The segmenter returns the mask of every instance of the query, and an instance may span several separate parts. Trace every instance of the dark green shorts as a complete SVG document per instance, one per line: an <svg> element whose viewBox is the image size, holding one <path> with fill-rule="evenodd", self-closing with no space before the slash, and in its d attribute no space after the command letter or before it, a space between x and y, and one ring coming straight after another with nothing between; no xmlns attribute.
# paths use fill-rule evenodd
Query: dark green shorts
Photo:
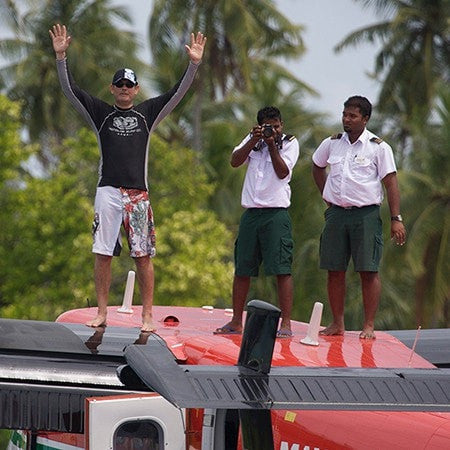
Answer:
<svg viewBox="0 0 450 450"><path fill-rule="evenodd" d="M360 208L345 209L333 205L325 211L325 224L320 241L320 268L330 271L346 271L351 256L352 257L355 271L378 272L383 247L382 224L378 205L373 205Z"/></svg>
<svg viewBox="0 0 450 450"><path fill-rule="evenodd" d="M263 262L265 275L280 275L291 274L291 268L293 256L293 245L291 221L287 208L252 208L246 210L241 217L238 236L235 245L235 274L239 276L258 276L259 266Z"/></svg>

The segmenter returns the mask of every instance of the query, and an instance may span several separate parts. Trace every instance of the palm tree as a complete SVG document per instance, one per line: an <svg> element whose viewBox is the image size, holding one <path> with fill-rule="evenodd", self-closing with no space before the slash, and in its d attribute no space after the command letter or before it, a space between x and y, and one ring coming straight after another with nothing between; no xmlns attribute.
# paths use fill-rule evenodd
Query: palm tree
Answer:
<svg viewBox="0 0 450 450"><path fill-rule="evenodd" d="M32 141L40 140L48 152L50 142L54 139L61 141L62 137L72 134L81 125L81 119L65 101L58 85L54 56L48 30L55 23L65 23L74 38L69 53L69 63L75 79L87 90L108 100L108 87L111 75L119 66L130 65L141 70L142 64L136 59L137 43L134 33L117 29L116 22L130 24L130 18L123 8L111 6L111 0L46 0L19 2L10 1L2 4L2 13L0 21L8 28L10 37L0 41L0 52L8 64L0 70L0 84L10 99L23 101L23 120ZM45 163L52 159L52 154L40 155Z"/></svg>
<svg viewBox="0 0 450 450"><path fill-rule="evenodd" d="M431 326L450 326L450 285L448 277L450 270L450 184L448 176L450 169L449 155L450 151L450 89L446 86L442 86L438 100L438 117L428 124L426 133L415 133L414 138L415 146L426 148L426 152L420 153L420 159L413 162L416 169L410 173L408 183L411 187L410 194L406 199L410 208L412 218L410 239L415 245L408 246L407 257L410 266L415 277L415 292L416 320L419 325L425 323ZM419 197L416 192L421 192Z"/></svg>
<svg viewBox="0 0 450 450"><path fill-rule="evenodd" d="M184 63L179 59L179 51L187 40L190 32L200 30L205 33L208 39L202 70L201 80L195 86L195 98L193 111L194 135L194 148L201 149L200 124L202 120L202 113L206 100L212 101L225 99L229 92L246 92L251 84L256 62L264 61L268 64L277 57L291 58L300 56L304 50L300 34L301 28L290 23L275 7L271 1L205 0L201 2L194 0L155 0L154 7L151 18L149 32L155 64L161 70L158 76L160 87L162 83L173 83L173 79L168 80L167 71L179 73Z"/></svg>
<svg viewBox="0 0 450 450"><path fill-rule="evenodd" d="M171 48L182 48L189 33L198 29L204 32L208 38L208 42L204 61L208 68L208 74L203 77L203 83L212 99L225 95L232 89L245 90L249 83L253 60L258 58L291 57L298 57L304 50L300 35L301 27L291 24L275 7L271 1L205 0L201 2L196 0L178 1L155 0L154 7L150 22L150 37L152 45L152 52L156 61Z"/></svg>
<svg viewBox="0 0 450 450"><path fill-rule="evenodd" d="M365 7L373 7L380 14L387 18L379 22L351 33L336 46L334 50L339 51L366 41L372 42L378 39L382 42L382 48L375 60L375 75L382 83L378 101L378 111L384 114L386 118L394 121L394 128L398 129L397 138L402 142L403 151L412 132L411 121L413 117L420 117L419 122L424 123L432 110L437 88L440 82L448 83L450 79L450 3L446 0L358 0Z"/></svg>

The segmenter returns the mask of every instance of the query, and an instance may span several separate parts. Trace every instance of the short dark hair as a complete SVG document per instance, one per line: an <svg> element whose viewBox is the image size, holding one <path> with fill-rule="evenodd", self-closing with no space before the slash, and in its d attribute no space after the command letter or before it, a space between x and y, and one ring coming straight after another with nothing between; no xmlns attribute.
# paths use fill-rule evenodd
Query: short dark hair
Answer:
<svg viewBox="0 0 450 450"><path fill-rule="evenodd" d="M259 125L261 125L268 119L278 119L282 122L281 114L280 110L277 107L273 106L266 106L258 111L257 116L257 121Z"/></svg>
<svg viewBox="0 0 450 450"><path fill-rule="evenodd" d="M344 108L349 107L358 107L363 117L367 117L370 118L372 110L372 106L370 102L366 97L360 96L353 96L348 98L344 104Z"/></svg>

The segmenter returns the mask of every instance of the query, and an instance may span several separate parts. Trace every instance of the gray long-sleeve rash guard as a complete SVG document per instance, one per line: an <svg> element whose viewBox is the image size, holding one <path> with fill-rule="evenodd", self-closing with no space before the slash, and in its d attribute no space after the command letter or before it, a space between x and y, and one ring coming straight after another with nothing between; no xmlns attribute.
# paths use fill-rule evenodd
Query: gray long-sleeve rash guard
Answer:
<svg viewBox="0 0 450 450"><path fill-rule="evenodd" d="M71 103L85 118L96 134L100 149L99 179L98 186L110 186L144 190L148 190L147 177L147 168L150 134L159 122L172 111L184 96L191 85L198 66L191 62L182 77L171 90L159 96L147 100L129 109L124 110L109 104L91 95L78 87L75 83L67 67L67 59L57 61L58 76L64 93Z"/></svg>

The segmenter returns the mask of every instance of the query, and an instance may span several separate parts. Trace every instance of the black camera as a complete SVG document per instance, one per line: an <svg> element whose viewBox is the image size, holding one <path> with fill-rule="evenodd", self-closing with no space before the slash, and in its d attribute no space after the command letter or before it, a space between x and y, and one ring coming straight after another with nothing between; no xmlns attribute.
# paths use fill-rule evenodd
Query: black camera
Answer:
<svg viewBox="0 0 450 450"><path fill-rule="evenodd" d="M266 138L268 138L274 136L275 132L275 131L271 124L264 124L261 126L262 130L262 135Z"/></svg>

